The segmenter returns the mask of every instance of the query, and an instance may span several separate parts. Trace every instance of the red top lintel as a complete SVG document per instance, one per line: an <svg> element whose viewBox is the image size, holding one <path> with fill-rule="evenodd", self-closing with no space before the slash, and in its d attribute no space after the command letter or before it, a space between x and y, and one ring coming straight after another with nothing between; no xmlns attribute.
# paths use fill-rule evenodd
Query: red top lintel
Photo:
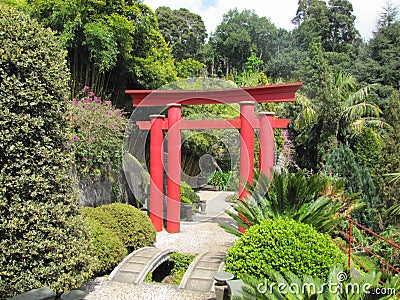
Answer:
<svg viewBox="0 0 400 300"><path fill-rule="evenodd" d="M149 90L126 90L125 92L131 96L133 100L133 106L163 106L174 103L178 103L184 105L207 104L236 103L244 101L255 101L259 103L264 102L290 102L294 101L296 92L302 85L301 81L296 83L269 85L265 86L239 88L207 90Z"/></svg>

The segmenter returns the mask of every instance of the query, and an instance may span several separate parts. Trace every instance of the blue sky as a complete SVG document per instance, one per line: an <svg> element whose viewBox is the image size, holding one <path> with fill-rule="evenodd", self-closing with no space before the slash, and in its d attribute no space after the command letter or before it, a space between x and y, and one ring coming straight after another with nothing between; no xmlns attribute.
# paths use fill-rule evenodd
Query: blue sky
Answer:
<svg viewBox="0 0 400 300"><path fill-rule="evenodd" d="M250 1L236 0L179 0L144 0L144 3L148 5L154 10L160 6L167 6L173 9L177 9L183 7L191 11L200 15L205 23L208 33L215 30L216 26L222 21L223 14L236 7L240 10L246 9L254 9L257 15L267 17L278 27L290 30L294 27L291 21L295 15L297 10L298 0L254 0ZM353 13L356 17L356 26L363 38L368 39L372 36L372 32L378 19L383 7L385 7L388 0L349 0L353 5ZM400 8L400 0L391 0L392 4Z"/></svg>

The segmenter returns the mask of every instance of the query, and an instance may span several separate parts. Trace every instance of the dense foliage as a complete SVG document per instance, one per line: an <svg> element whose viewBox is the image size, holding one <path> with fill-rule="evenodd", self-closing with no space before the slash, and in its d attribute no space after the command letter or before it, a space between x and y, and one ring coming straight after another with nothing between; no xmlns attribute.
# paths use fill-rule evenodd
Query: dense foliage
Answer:
<svg viewBox="0 0 400 300"><path fill-rule="evenodd" d="M99 222L90 217L90 212L84 212L94 209L89 207L83 207L79 209L83 216L89 216L85 218L85 223L88 228L90 232L90 238L92 246L92 255L96 257L97 260L94 269L94 273L99 275L108 273L120 263L124 257L128 254L128 252L123 243L119 237L115 232L105 227Z"/></svg>
<svg viewBox="0 0 400 300"><path fill-rule="evenodd" d="M180 194L181 200L183 203L192 204L197 204L200 202L200 198L199 195L197 195L190 185L185 182L181 182L180 190Z"/></svg>
<svg viewBox="0 0 400 300"><path fill-rule="evenodd" d="M72 155L67 149L68 137L68 122L66 118L69 74L65 58L65 52L60 48L59 43L50 30L41 28L38 23L21 13L0 4L0 237L0 298L5 298L31 289L47 286L60 293L83 284L92 274L91 266L93 261L89 253L89 244L83 224L77 214L77 198L72 189L72 181L69 175Z"/></svg>
<svg viewBox="0 0 400 300"><path fill-rule="evenodd" d="M203 21L199 15L195 14L184 8L181 8L176 10L172 10L168 7L159 7L155 12L159 25L160 31L166 42L170 45L172 54L177 61L181 61L184 59L199 59L200 57L201 51L207 37L206 29Z"/></svg>
<svg viewBox="0 0 400 300"><path fill-rule="evenodd" d="M240 237L238 241L228 251L228 255L226 261L226 270L234 274L236 278L242 278L246 276L252 276L256 278L266 278L270 269L276 270L280 272L285 272L289 271L298 276L305 274L318 277L323 280L327 279L331 268L337 265L343 265L344 258L338 247L333 243L329 235L319 233L311 226L306 224L302 224L290 219L282 218L278 219L270 219L249 228L248 232Z"/></svg>
<svg viewBox="0 0 400 300"><path fill-rule="evenodd" d="M75 168L79 175L85 177L91 176L94 177L105 176L116 180L119 175L121 162L121 152L123 135L127 122L120 109L116 109L112 106L111 101L103 101L98 97L86 86L83 91L79 93L77 99L72 100L69 106L70 116L70 122L72 130L72 145L75 156Z"/></svg>
<svg viewBox="0 0 400 300"><path fill-rule="evenodd" d="M346 185L346 193L352 193L361 192L361 202L365 205L363 207L352 214L352 218L358 222L363 224L372 229L377 230L376 225L380 223L378 211L382 208L382 204L377 195L377 192L369 171L367 167L359 165L355 160L355 156L350 148L346 146L344 146L332 152L327 162L326 171L333 175L338 177L345 181Z"/></svg>
<svg viewBox="0 0 400 300"><path fill-rule="evenodd" d="M128 252L131 252L137 249L147 246L151 246L156 240L156 235L155 230L149 218L138 209L130 205L119 203L110 204L101 206L94 208L86 208L81 211L85 217L97 222L102 226L112 231L117 236L120 238Z"/></svg>
<svg viewBox="0 0 400 300"><path fill-rule="evenodd" d="M275 172L271 181L264 173L259 175L254 185L247 185L247 190L250 194L243 201L237 199L232 201L232 206L235 212L227 211L226 213L236 220L240 227L246 230L251 226L259 224L268 219L278 219L282 217L290 218L302 223L311 225L320 232L330 232L335 229L338 224L347 217L349 217L352 211L360 206L358 201L359 197L358 193L354 194L345 193L344 189L344 181L340 180L335 180L322 174L316 174L308 177L302 170L293 173L282 172L282 173ZM224 224L219 225L229 232L236 235L241 236L242 234L235 226Z"/></svg>
<svg viewBox="0 0 400 300"><path fill-rule="evenodd" d="M47 1L35 0L29 2L26 9L44 26L50 27L58 33L67 50L72 76L71 86L73 96L85 86L90 86L98 96L103 96L111 94L118 98L122 98L124 90L129 87L157 88L175 79L176 75L172 57L168 46L158 30L158 24L154 12L140 1L87 1L75 0L71 1L55 0Z"/></svg>

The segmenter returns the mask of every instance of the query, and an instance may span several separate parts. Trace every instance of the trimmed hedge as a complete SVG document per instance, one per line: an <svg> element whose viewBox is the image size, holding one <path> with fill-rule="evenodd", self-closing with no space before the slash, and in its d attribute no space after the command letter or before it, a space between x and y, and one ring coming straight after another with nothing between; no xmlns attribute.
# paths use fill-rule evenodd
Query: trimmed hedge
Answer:
<svg viewBox="0 0 400 300"><path fill-rule="evenodd" d="M264 221L258 225L251 226L246 234L242 235L236 243L229 249L226 261L226 270L234 274L236 278L241 278L245 275L249 275L256 278L264 278L268 276L268 270L273 269L282 273L289 271L301 277L305 274L321 278L322 280L326 279L332 267L339 265L343 265L345 260L339 248L334 244L329 235L320 233L311 226L307 224L299 223L291 219L283 218L279 219L271 219Z"/></svg>
<svg viewBox="0 0 400 300"><path fill-rule="evenodd" d="M156 232L154 227L151 222L149 217L144 214L138 209L130 205L121 203L114 203L112 204L105 205L95 208L81 208L81 211L84 216L92 220L96 221L102 226L110 230L115 233L115 235L119 237L128 251L131 252L137 249L147 246L151 246L156 240Z"/></svg>
<svg viewBox="0 0 400 300"><path fill-rule="evenodd" d="M0 3L0 300L33 289L46 286L59 293L79 286L92 276L91 266L93 262L89 254L90 248L85 227L77 212L77 198L72 189L72 181L69 175L71 156L67 149L69 129L66 114L69 75L64 52L51 31L41 28L38 23L27 16Z"/></svg>
<svg viewBox="0 0 400 300"><path fill-rule="evenodd" d="M114 269L122 260L128 253L123 243L119 237L111 230L103 226L98 222L89 217L90 218L86 218L86 226L90 229L91 243L92 241L93 251L97 259L97 263L94 269L95 274L100 275L108 273ZM81 211L88 209L94 209L92 208L81 208Z"/></svg>

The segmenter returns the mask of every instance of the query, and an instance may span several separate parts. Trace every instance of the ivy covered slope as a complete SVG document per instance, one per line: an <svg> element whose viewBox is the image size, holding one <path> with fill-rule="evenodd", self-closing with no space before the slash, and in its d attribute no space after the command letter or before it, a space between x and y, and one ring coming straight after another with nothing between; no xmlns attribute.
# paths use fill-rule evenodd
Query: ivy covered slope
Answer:
<svg viewBox="0 0 400 300"><path fill-rule="evenodd" d="M68 128L65 116L66 111L69 75L65 60L65 52L61 50L56 39L51 31L42 29L36 22L0 3L0 244L0 299L46 285L58 293L79 286L92 275L88 239L81 220L77 215L76 200L69 175L71 154L67 152Z"/></svg>

